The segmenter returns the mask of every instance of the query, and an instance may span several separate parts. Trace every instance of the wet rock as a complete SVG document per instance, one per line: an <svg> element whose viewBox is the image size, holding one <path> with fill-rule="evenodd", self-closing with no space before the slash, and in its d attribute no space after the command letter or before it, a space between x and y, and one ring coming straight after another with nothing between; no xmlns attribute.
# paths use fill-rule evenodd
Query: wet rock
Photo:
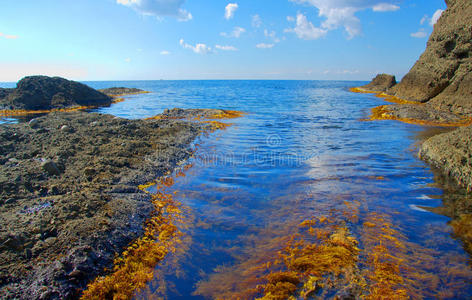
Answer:
<svg viewBox="0 0 472 300"><path fill-rule="evenodd" d="M419 156L424 160L440 171L443 175L454 181L457 185L470 191L472 190L472 126L455 129L454 131L437 135L430 138L421 145L419 152Z"/></svg>
<svg viewBox="0 0 472 300"><path fill-rule="evenodd" d="M381 92L385 92L386 91L392 87L397 83L395 77L396 76L385 74L379 74L368 84L360 87L369 91Z"/></svg>

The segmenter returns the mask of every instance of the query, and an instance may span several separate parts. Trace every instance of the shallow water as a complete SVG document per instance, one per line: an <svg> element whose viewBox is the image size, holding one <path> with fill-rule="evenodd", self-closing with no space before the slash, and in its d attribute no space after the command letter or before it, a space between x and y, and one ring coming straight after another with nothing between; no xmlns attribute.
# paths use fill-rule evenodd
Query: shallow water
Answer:
<svg viewBox="0 0 472 300"><path fill-rule="evenodd" d="M415 157L415 138L423 131L422 127L391 121L371 122L359 121L368 115L371 107L383 104L382 100L369 95L350 93L347 88L363 84L358 82L314 81L157 81L121 83L122 85L151 90L152 94L133 96L126 101L98 111L128 118L140 118L152 116L167 108L217 108L238 110L248 112L248 116L230 121L235 124L228 129L209 136L201 141L194 164L185 177L178 179L172 189L178 191L177 199L192 209L193 226L186 230L187 238L183 251L158 268L156 279L140 297L147 297L157 289L171 299L201 298L195 292L198 283L209 279L207 291L198 292L209 297L219 297L217 288L232 280L236 282L244 277L244 261L249 260L279 237L295 232L298 223L314 216L319 216L348 202L358 201L362 203L359 219L366 218L372 212L384 213L392 217L392 224L404 234L407 241L415 243L421 249L434 249L438 258L433 261L424 261L431 273L456 266L467 270L467 257L460 242L452 238L447 223L449 219L426 211L419 206L440 206L442 190L431 187L433 176L427 165ZM472 295L470 284L460 291L453 289L455 281L470 281L469 274L445 279L435 286L426 289L449 290L452 297L466 297ZM98 83L91 83L95 87L103 87Z"/></svg>
<svg viewBox="0 0 472 300"><path fill-rule="evenodd" d="M148 298L152 295L178 299L210 297L222 297L222 289L238 292L238 283L246 277L247 261L262 262L281 247L281 240L297 231L297 225L304 220L325 215L334 209L340 209L351 203L359 203L357 211L358 222L353 222L348 228L361 241L362 223L374 213L383 214L402 235L416 261L410 268L440 277L434 284L424 284L424 291L418 292L424 299L439 295L445 298L470 298L472 292L469 259L460 242L452 237L447 217L434 214L421 208L441 206L442 189L432 187L433 175L428 166L416 157L415 142L422 136L423 127L392 121L359 121L368 116L371 107L384 104L383 100L370 95L350 93L347 88L364 84L363 82L327 81L143 81L139 82L89 82L90 87L99 88L115 86L137 87L153 93L127 97L126 101L93 111L112 114L126 118L146 118L160 113L167 108L218 108L244 111L249 115L229 121L233 126L200 139L196 158L192 158L193 167L170 188L177 192L176 199L191 209L191 226L185 229L186 234L180 252L166 259L157 269L156 278L137 298ZM433 260L424 253L433 253Z"/></svg>

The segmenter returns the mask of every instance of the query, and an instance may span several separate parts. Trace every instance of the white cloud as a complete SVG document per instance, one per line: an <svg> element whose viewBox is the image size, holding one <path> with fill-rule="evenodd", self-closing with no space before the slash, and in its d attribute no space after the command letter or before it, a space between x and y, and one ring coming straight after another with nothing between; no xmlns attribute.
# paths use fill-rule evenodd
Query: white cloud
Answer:
<svg viewBox="0 0 472 300"><path fill-rule="evenodd" d="M290 0L290 1L302 4L308 4L318 8L318 16L326 18L322 23L320 28L313 27L316 29L328 31L336 29L340 27L344 27L349 39L353 38L361 33L361 24L359 19L354 15L358 12L367 9L371 9L376 12L381 12L397 10L400 8L391 2L398 2L395 0Z"/></svg>
<svg viewBox="0 0 472 300"><path fill-rule="evenodd" d="M280 39L276 36L276 32L274 31L269 31L266 29L265 28L264 33L265 37L272 39L274 42L275 43L279 43L280 41Z"/></svg>
<svg viewBox="0 0 472 300"><path fill-rule="evenodd" d="M326 35L327 31L327 30L315 27L312 23L307 20L306 16L300 13L297 14L296 23L296 27L287 29L285 29L285 32L292 32L296 34L300 39L310 40L314 40L322 37Z"/></svg>
<svg viewBox="0 0 472 300"><path fill-rule="evenodd" d="M131 58L127 58L126 57L125 62L130 63L131 62Z"/></svg>
<svg viewBox="0 0 472 300"><path fill-rule="evenodd" d="M410 34L411 37L418 38L425 38L429 35L423 30L425 29L421 29L417 32L413 33Z"/></svg>
<svg viewBox="0 0 472 300"><path fill-rule="evenodd" d="M230 33L223 32L219 34L222 36L227 37L239 38L246 30L244 28L240 27L234 27L233 31Z"/></svg>
<svg viewBox="0 0 472 300"><path fill-rule="evenodd" d="M130 7L142 14L146 15L150 15L158 17L163 17L167 16L174 17L181 21L187 21L192 19L191 13L181 8L185 1L186 0L116 0L117 3L123 5Z"/></svg>
<svg viewBox="0 0 472 300"><path fill-rule="evenodd" d="M19 37L15 35L7 35L0 32L0 38L2 38L2 37L6 39L16 39Z"/></svg>
<svg viewBox="0 0 472 300"><path fill-rule="evenodd" d="M235 13L238 8L238 4L236 3L229 3L225 8L225 18L228 20L232 18L233 18Z"/></svg>
<svg viewBox="0 0 472 300"><path fill-rule="evenodd" d="M160 52L160 55L169 55L172 53L168 52L170 51L164 50Z"/></svg>
<svg viewBox="0 0 472 300"><path fill-rule="evenodd" d="M257 28L258 28L262 25L262 21L261 17L257 14L253 16L252 17L252 27Z"/></svg>
<svg viewBox="0 0 472 300"><path fill-rule="evenodd" d="M432 26L434 26L441 16L443 12L443 10L439 9L433 14L433 15L429 23Z"/></svg>
<svg viewBox="0 0 472 300"><path fill-rule="evenodd" d="M387 3L380 3L372 7L372 10L376 12L382 12L395 11L400 9L400 7L396 5Z"/></svg>
<svg viewBox="0 0 472 300"><path fill-rule="evenodd" d="M268 44L264 43L260 43L256 45L257 48L262 49L269 49L274 47L276 45L274 44Z"/></svg>
<svg viewBox="0 0 472 300"><path fill-rule="evenodd" d="M225 46L221 45L215 45L215 48L219 50L226 51L238 51L238 49L233 46L223 45Z"/></svg>
<svg viewBox="0 0 472 300"><path fill-rule="evenodd" d="M430 18L426 15L424 15L420 21L420 24L422 25Z"/></svg>
<svg viewBox="0 0 472 300"><path fill-rule="evenodd" d="M206 54L211 52L212 51L211 47L210 47L205 44L201 43L197 43L195 46L185 43L183 39L180 39L180 42L179 42L182 47L186 49L189 49L198 54Z"/></svg>

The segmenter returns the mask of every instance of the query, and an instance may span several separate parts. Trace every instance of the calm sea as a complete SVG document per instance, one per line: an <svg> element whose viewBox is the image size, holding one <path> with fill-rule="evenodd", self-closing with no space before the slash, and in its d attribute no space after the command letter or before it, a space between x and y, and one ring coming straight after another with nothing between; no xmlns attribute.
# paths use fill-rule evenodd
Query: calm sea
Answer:
<svg viewBox="0 0 472 300"><path fill-rule="evenodd" d="M459 241L453 238L448 224L449 218L432 213L422 208L442 206L442 190L433 186L433 174L428 166L416 157L416 145L425 128L419 126L392 121L361 121L369 115L371 108L386 103L381 99L368 95L350 93L347 88L364 84L364 82L330 81L133 81L129 82L86 82L95 88L118 86L142 88L153 93L127 97L125 101L95 111L132 119L149 117L160 113L167 108L217 108L245 111L248 115L230 121L234 126L199 139L198 158L193 159L194 166L171 188L177 192L176 198L191 210L192 224L187 230L182 253L166 258L169 262L159 266L156 278L138 298L160 293L171 299L201 298L202 291L195 293L199 284L214 285L215 293L202 293L208 297L218 297L218 287L225 282L246 277L244 263L272 244L279 237L296 232L298 222L325 214L348 203L360 203L358 210L359 222L349 225L355 236L364 221L374 213L383 214L402 235L405 241L413 243L419 249L435 251L435 259L424 260L424 271L441 277L434 287L426 287L433 293L448 291L451 297L468 298L472 295L468 270L468 257ZM461 276L448 273L448 269L462 270ZM458 289L465 281L469 284ZM424 259L417 253L419 262Z"/></svg>

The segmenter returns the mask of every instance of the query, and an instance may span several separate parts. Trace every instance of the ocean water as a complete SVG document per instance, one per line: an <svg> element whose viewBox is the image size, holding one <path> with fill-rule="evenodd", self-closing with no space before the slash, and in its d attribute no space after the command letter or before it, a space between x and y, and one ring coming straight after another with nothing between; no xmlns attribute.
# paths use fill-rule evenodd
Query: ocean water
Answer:
<svg viewBox="0 0 472 300"><path fill-rule="evenodd" d="M299 223L310 218L322 216L355 204L359 221L348 224L350 230L360 242L359 249L365 247L362 241L362 224L374 214L382 215L401 236L415 262L406 261L404 266L439 278L423 284L425 290L416 290L421 297L469 298L472 294L469 257L464 251L460 240L454 238L449 224L449 218L429 212L425 207L441 206L443 191L433 185L433 174L428 166L416 157L416 147L425 129L420 126L393 121L365 121L372 107L386 103L372 95L350 93L349 87L362 85L366 82L330 81L132 81L128 82L86 82L94 88L121 86L141 88L152 93L126 97L125 101L95 111L132 119L146 118L160 113L167 108L217 108L243 111L247 113L244 117L227 121L233 126L198 139L197 157L191 160L193 167L188 170L185 177L178 178L171 190L177 192L175 198L190 210L191 225L184 229L185 235L181 251L165 259L157 268L156 277L137 298L148 298L152 295L176 299L198 299L223 297L223 292L240 292L238 283L248 278L247 261L263 262L280 246L275 242L297 232ZM448 270L461 270L452 274Z"/></svg>

